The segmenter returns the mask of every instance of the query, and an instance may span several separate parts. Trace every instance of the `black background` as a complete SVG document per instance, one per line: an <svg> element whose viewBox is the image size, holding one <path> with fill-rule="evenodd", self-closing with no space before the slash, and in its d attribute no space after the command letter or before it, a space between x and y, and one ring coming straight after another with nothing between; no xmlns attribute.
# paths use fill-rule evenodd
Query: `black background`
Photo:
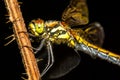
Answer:
<svg viewBox="0 0 120 80"><path fill-rule="evenodd" d="M105 33L105 38L104 42L103 47L104 48L116 53L116 54L120 54L120 45L119 47L120 41L119 35L120 33L119 27L120 25L120 20L119 3L118 1L120 0L107 0L105 3L105 0L88 0L87 3L88 3L89 13L90 16L89 17L90 23L97 21L101 23L104 29ZM10 80L21 80L22 73L24 73L24 69L22 63L21 57L19 53L19 50L15 41L9 45L7 46L2 46L8 41L3 39L12 34L12 27L11 23L6 24L6 21L8 21L7 16L5 16L7 13L3 0L1 0L0 3L0 51L0 55L1 77L2 75L6 76L1 79L7 80L8 77L9 79ZM67 75L63 78L59 80L96 80L100 79L101 80L105 79L110 80L120 80L120 76L119 71L120 73L120 67L118 67L118 66L103 60L99 59L92 59L90 56L83 54L81 55L81 59L82 57L80 65ZM68 5L69 1L70 0L18 0L23 3L20 5L26 25L29 24L27 23L33 19L40 18L41 18L45 20L49 20L47 19L54 20L61 20L61 15L66 6ZM70 52L66 50L62 52ZM58 52L63 50L58 49L60 50Z"/></svg>

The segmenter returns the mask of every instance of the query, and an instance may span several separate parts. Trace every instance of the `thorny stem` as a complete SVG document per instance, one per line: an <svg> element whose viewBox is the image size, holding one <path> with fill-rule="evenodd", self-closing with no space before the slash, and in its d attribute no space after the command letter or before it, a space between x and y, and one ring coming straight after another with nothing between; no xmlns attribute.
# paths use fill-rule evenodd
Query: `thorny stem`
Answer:
<svg viewBox="0 0 120 80"><path fill-rule="evenodd" d="M28 48L31 47L31 43L30 42L27 33L26 35L27 30L26 30L24 22L21 11L20 10L20 6L18 4L17 0L4 0L6 6L8 11L9 16L9 20L13 23L13 29L16 40L18 44L19 50L20 48L22 58L25 68L26 72L28 76L28 80L41 80L39 70L37 66L37 63L34 55L32 49ZM29 47L24 47L27 46Z"/></svg>

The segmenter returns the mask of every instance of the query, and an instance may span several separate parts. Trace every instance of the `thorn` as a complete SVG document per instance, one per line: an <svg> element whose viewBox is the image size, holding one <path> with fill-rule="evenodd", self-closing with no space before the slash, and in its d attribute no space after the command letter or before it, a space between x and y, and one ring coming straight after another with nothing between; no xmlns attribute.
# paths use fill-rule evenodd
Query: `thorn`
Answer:
<svg viewBox="0 0 120 80"><path fill-rule="evenodd" d="M9 19L9 16L7 16L6 19Z"/></svg>
<svg viewBox="0 0 120 80"><path fill-rule="evenodd" d="M18 2L19 5L20 3L20 5L24 3L22 2Z"/></svg>
<svg viewBox="0 0 120 80"><path fill-rule="evenodd" d="M28 79L24 77L20 77L24 80L28 80ZM21 73L26 76L27 76L27 73Z"/></svg>
<svg viewBox="0 0 120 80"><path fill-rule="evenodd" d="M7 21L6 22L6 23L10 23L12 21L9 20Z"/></svg>
<svg viewBox="0 0 120 80"><path fill-rule="evenodd" d="M5 14L6 18L6 20L9 20L7 21L6 22L6 23L10 23L11 21L10 22L10 18L9 14Z"/></svg>
<svg viewBox="0 0 120 80"><path fill-rule="evenodd" d="M24 80L29 80L23 77L20 77Z"/></svg>
<svg viewBox="0 0 120 80"><path fill-rule="evenodd" d="M6 23L10 23L12 21L8 20L10 19L8 15L6 18L6 21L7 19Z"/></svg>
<svg viewBox="0 0 120 80"><path fill-rule="evenodd" d="M39 62L43 60L44 59L36 59L37 62Z"/></svg>
<svg viewBox="0 0 120 80"><path fill-rule="evenodd" d="M5 40L11 38L12 36L12 39L3 46L6 46L15 40L15 38L14 34L11 35L5 38Z"/></svg>
<svg viewBox="0 0 120 80"><path fill-rule="evenodd" d="M9 14L5 14L6 17L9 17Z"/></svg>

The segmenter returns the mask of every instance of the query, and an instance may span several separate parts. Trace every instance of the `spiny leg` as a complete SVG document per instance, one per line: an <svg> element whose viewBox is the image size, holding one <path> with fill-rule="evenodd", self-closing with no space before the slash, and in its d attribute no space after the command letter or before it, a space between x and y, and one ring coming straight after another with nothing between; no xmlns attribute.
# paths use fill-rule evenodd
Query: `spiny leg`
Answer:
<svg viewBox="0 0 120 80"><path fill-rule="evenodd" d="M39 46L39 47L36 48L27 46L23 46L23 47L27 47L32 49L35 50L34 54L37 54L43 47L45 43L45 39L46 41L45 37L44 40L43 38ZM36 59L37 61L38 62L44 59Z"/></svg>
<svg viewBox="0 0 120 80"><path fill-rule="evenodd" d="M34 48L32 49L37 50L33 53L37 54L39 50L40 51L42 49L45 43L46 39L45 38L43 39L42 40L38 48Z"/></svg>
<svg viewBox="0 0 120 80"><path fill-rule="evenodd" d="M48 60L47 65L41 74L41 77L50 69L54 62L54 58L52 49L51 42L49 40L47 43L48 56Z"/></svg>
<svg viewBox="0 0 120 80"><path fill-rule="evenodd" d="M28 47L34 49L32 50L37 50L33 53L37 54L37 52L41 50L45 42L46 38L42 39L42 40L39 46L40 47L35 48L33 47L25 46L23 47ZM29 33L27 34L31 37L34 37L35 39L36 36L30 33L22 31L23 32L18 32L21 33Z"/></svg>
<svg viewBox="0 0 120 80"><path fill-rule="evenodd" d="M41 77L50 69L54 62L54 60L52 48L50 41L47 41L47 46L48 56L48 60L47 65L41 74ZM32 49L37 50L33 53L37 54L39 50L40 51L43 47L45 43L46 39L47 38L43 38L38 48L33 48L32 46ZM37 59L37 63L38 62L42 60L44 59ZM34 35L28 34L32 37L34 37ZM28 47L27 45L26 47Z"/></svg>

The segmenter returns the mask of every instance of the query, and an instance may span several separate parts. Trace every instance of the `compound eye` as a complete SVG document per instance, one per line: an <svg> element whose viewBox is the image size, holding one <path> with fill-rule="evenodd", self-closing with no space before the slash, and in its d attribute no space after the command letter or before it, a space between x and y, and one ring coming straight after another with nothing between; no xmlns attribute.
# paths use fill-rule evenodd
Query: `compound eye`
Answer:
<svg viewBox="0 0 120 80"><path fill-rule="evenodd" d="M37 20L36 20L35 24L35 28L37 33L40 34L44 32L44 21L40 19L39 19Z"/></svg>
<svg viewBox="0 0 120 80"><path fill-rule="evenodd" d="M29 27L28 28L30 32L31 33L36 36L40 36L39 35L36 31L36 27L35 22L33 22L33 21L29 23Z"/></svg>
<svg viewBox="0 0 120 80"><path fill-rule="evenodd" d="M29 29L35 29L35 25L32 21L30 24L29 22Z"/></svg>

